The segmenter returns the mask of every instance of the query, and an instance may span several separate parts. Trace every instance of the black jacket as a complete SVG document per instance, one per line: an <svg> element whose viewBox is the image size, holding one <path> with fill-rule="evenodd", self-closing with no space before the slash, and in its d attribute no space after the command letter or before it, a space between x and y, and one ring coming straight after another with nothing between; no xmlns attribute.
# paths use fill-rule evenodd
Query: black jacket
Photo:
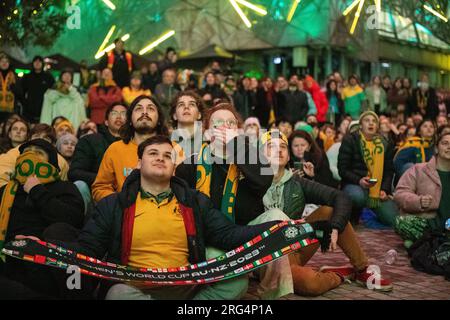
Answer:
<svg viewBox="0 0 450 320"><path fill-rule="evenodd" d="M240 114L243 119L245 119L254 115L254 113L256 105L256 93L251 91L244 90L243 88L239 88L233 95L233 99L234 105L236 109Z"/></svg>
<svg viewBox="0 0 450 320"><path fill-rule="evenodd" d="M304 161L313 163L314 167L314 172L315 176L311 180L315 181L319 183L333 188L338 188L339 182L335 180L331 171L329 161L327 156L325 152L321 149L321 159L319 162L312 156L310 152L305 152ZM297 160L293 155L290 164L292 168ZM307 175L305 178L309 178Z"/></svg>
<svg viewBox="0 0 450 320"><path fill-rule="evenodd" d="M245 148L237 149L237 137L234 141L235 148L234 155L238 168L242 175L242 179L240 178L238 185L235 206L235 222L244 226L264 212L264 207L262 199L268 189L272 185L273 174L262 174L262 169L271 170L267 164L267 160L258 158L255 164L249 164L249 155L257 155L258 151L248 143L248 139L246 139ZM212 166L211 191L210 189L211 200L215 208L220 211L224 185L228 170L229 165L213 163ZM175 174L189 183L190 188L195 188L196 184L196 171L197 167L196 162L198 155L194 154L183 163L178 166Z"/></svg>
<svg viewBox="0 0 450 320"><path fill-rule="evenodd" d="M114 63L112 67L113 77L114 80L119 87L122 88L126 86L129 86L130 82L130 76L131 74L126 56L127 51L124 50L120 55L116 50L113 50L114 54ZM100 63L101 70L107 67L108 63L108 54L104 54ZM135 70L134 56L132 54L131 65L132 65L131 70Z"/></svg>
<svg viewBox="0 0 450 320"><path fill-rule="evenodd" d="M299 121L304 121L306 117L309 107L308 102L308 98L305 92L298 90L292 91L288 90L285 90L277 92L276 97L276 119L285 119L293 124Z"/></svg>
<svg viewBox="0 0 450 320"><path fill-rule="evenodd" d="M199 95L202 97L207 94L210 94L212 98L212 100L219 99L225 99L228 97L227 96L223 90L221 89L219 85L214 85L212 86L206 85L203 89L199 90Z"/></svg>
<svg viewBox="0 0 450 320"><path fill-rule="evenodd" d="M176 198L180 204L192 209L193 213L196 235L188 237L189 263L197 263L206 260L205 251L206 246L213 246L223 250L230 250L248 241L276 223L272 222L255 226L239 226L232 223L219 211L214 209L209 199L201 193L188 187L187 182L174 176L171 180L171 188ZM134 170L126 180L121 192L113 194L103 199L97 204L93 216L88 222L80 234L75 246L77 250L92 257L103 258L107 253L107 260L116 263L121 263L122 245L122 227L124 210L134 204L140 188L140 170Z"/></svg>
<svg viewBox="0 0 450 320"><path fill-rule="evenodd" d="M342 185L352 184L359 185L360 179L368 175L368 170L363 158L363 156L360 144L360 133L359 131L346 135L343 140L339 151L338 160L338 171L342 181ZM382 139L385 151L383 176L381 190L385 191L387 194L391 194L393 174L394 174L393 160L394 150L393 146L388 143L383 137Z"/></svg>
<svg viewBox="0 0 450 320"><path fill-rule="evenodd" d="M114 142L120 140L120 138L114 137L105 126L100 126L97 134L86 135L78 141L73 157L68 174L70 181L75 181L80 180L86 182L90 187L95 180L98 171L106 149Z"/></svg>
<svg viewBox="0 0 450 320"><path fill-rule="evenodd" d="M412 94L410 104L412 113L421 113L424 118L429 119L435 119L439 114L439 105L437 95L435 89L430 87L426 93L427 99L427 105L425 110L425 114L422 113L418 106L418 96L423 96L420 88L414 89Z"/></svg>
<svg viewBox="0 0 450 320"><path fill-rule="evenodd" d="M266 92L263 88L258 88L258 90L256 94L256 107L254 112L256 117L258 118L262 127L266 128L268 127L270 114L271 109L276 102L275 96L273 93L272 98L272 103L269 102L267 95L272 93L270 93Z"/></svg>
<svg viewBox="0 0 450 320"><path fill-rule="evenodd" d="M23 116L30 121L39 121L42 109L43 101L45 92L49 89L52 88L55 83L53 76L49 73L43 71L39 73L32 71L31 73L24 76L21 84L23 96L22 98L23 110Z"/></svg>
<svg viewBox="0 0 450 320"><path fill-rule="evenodd" d="M47 227L54 223L61 222L67 223L77 228L82 227L84 216L84 203L80 193L73 183L65 181L57 181L55 182L36 186L31 189L29 195L23 190L23 186L19 186L15 197L7 230L6 241L13 240L16 235L27 235L42 238L42 234ZM0 194L4 194L5 186L1 189Z"/></svg>
<svg viewBox="0 0 450 320"><path fill-rule="evenodd" d="M337 228L341 233L345 228L348 222L351 211L352 205L350 198L342 191L323 185L307 179L301 178L297 176L293 176L290 180L285 183L283 191L284 206L282 211L292 219L300 219L306 203L310 203L318 205L323 205L333 207L333 214L330 221L332 228ZM295 195L301 190L303 192L305 200L304 204L298 201L299 197Z"/></svg>

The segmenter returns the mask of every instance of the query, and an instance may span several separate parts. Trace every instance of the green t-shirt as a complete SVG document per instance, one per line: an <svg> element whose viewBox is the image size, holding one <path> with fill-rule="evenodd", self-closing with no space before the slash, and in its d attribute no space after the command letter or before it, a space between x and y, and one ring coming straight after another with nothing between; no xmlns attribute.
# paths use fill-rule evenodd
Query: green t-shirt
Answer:
<svg viewBox="0 0 450 320"><path fill-rule="evenodd" d="M442 192L438 213L439 213L440 223L441 226L444 227L445 223L450 217L450 171L444 172L446 171L443 171L437 170L439 175L442 187Z"/></svg>

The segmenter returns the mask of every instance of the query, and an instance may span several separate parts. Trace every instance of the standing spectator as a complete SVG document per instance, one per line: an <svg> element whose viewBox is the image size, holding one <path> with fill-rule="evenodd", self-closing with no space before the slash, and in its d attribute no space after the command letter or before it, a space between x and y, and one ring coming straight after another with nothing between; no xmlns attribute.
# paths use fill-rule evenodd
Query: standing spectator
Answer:
<svg viewBox="0 0 450 320"><path fill-rule="evenodd" d="M262 78L261 84L257 90L256 99L257 101L255 111L255 115L259 120L262 127L267 128L270 122L275 121L275 112L274 114L275 106L274 108L275 100L275 93L272 80L268 77Z"/></svg>
<svg viewBox="0 0 450 320"><path fill-rule="evenodd" d="M22 88L24 100L23 103L23 115L30 123L37 123L39 122L42 109L45 92L54 86L55 81L52 75L44 70L44 59L40 56L34 56L32 63L32 68L31 73L24 75L22 82Z"/></svg>
<svg viewBox="0 0 450 320"><path fill-rule="evenodd" d="M16 78L14 72L11 68L9 59L7 55L0 52L0 115L0 122L6 119L9 115L15 111L15 96L17 95L18 89L16 85Z"/></svg>
<svg viewBox="0 0 450 320"><path fill-rule="evenodd" d="M326 97L329 103L328 112L326 116L326 121L337 124L340 123L340 119L344 114L344 103L342 99L341 95L338 90L338 85L336 80L329 80L326 85Z"/></svg>
<svg viewBox="0 0 450 320"><path fill-rule="evenodd" d="M165 55L164 58L158 62L158 69L161 74L163 74L165 70L170 69L176 70L176 62L178 58L175 49L171 47L167 47Z"/></svg>
<svg viewBox="0 0 450 320"><path fill-rule="evenodd" d="M381 80L380 76L374 76L372 80L372 84L365 89L365 93L368 103L368 110L374 111L377 114L383 113L388 113L387 98L387 94L385 90L381 86Z"/></svg>
<svg viewBox="0 0 450 320"><path fill-rule="evenodd" d="M175 70L170 68L166 68L162 74L162 83L158 84L156 87L154 94L155 97L161 106L165 119L169 119L169 113L172 101L174 97L178 94L179 90L175 86L176 74Z"/></svg>
<svg viewBox="0 0 450 320"><path fill-rule="evenodd" d="M103 56L102 60L100 63L101 70L107 68L112 70L113 78L118 86L122 88L129 85L130 81L130 74L135 68L134 64L134 60L132 54L124 49L124 42L120 38L114 39L115 48Z"/></svg>
<svg viewBox="0 0 450 320"><path fill-rule="evenodd" d="M391 192L393 173L393 167L392 163L393 155L393 146L388 144L386 140L378 134L379 124L378 116L373 111L365 111L360 118L360 130L345 136L339 151L338 162L339 175L342 177L343 190L351 197L353 205L352 216L353 223L358 223L360 212L364 207L368 207L375 211L380 221L386 225L393 226L398 213L395 204L389 198Z"/></svg>
<svg viewBox="0 0 450 320"><path fill-rule="evenodd" d="M402 77L395 79L393 87L389 90L388 95L388 103L390 107L391 111L395 112L396 110L397 116L399 121L405 122L405 117L409 114L410 110L407 107L408 101L410 97L408 93L408 89L403 87Z"/></svg>
<svg viewBox="0 0 450 320"><path fill-rule="evenodd" d="M161 82L161 78L160 74L158 70L158 67L156 62L150 62L148 69L148 70L145 71L144 67L141 72L142 72L142 81L144 89L148 89L153 93L154 93L157 85Z"/></svg>
<svg viewBox="0 0 450 320"><path fill-rule="evenodd" d="M281 119L277 121L276 126L278 130L282 133L289 139L289 138L293 132L293 127L291 123L285 119L281 118Z"/></svg>
<svg viewBox="0 0 450 320"><path fill-rule="evenodd" d="M77 137L79 140L82 136L90 134L94 134L98 132L97 124L90 120L91 119L86 119L86 120L82 122L77 130Z"/></svg>
<svg viewBox="0 0 450 320"><path fill-rule="evenodd" d="M134 100L136 98L141 95L144 95L151 96L151 92L149 89L145 89L143 86L142 77L141 73L139 71L135 71L131 74L130 81L130 85L129 87L127 86L122 89L122 93L123 99L126 105L129 106Z"/></svg>
<svg viewBox="0 0 450 320"><path fill-rule="evenodd" d="M127 122L121 127L120 132L122 140L112 143L108 148L105 153L99 168L97 176L92 186L92 191L93 199L97 202L109 195L115 192L120 192L126 178L137 165L137 149L139 144L145 140L158 134L169 135L165 122L164 116L158 103L153 97L145 96L141 96L135 99L127 111Z"/></svg>
<svg viewBox="0 0 450 320"><path fill-rule="evenodd" d="M0 153L2 154L7 152L12 149L17 147L28 140L30 136L30 126L25 120L21 119L16 119L11 125L6 133L6 135L2 142L0 146Z"/></svg>
<svg viewBox="0 0 450 320"><path fill-rule="evenodd" d="M284 77L278 77L278 84L279 90L276 95L277 99L277 119L283 118L292 123L295 123L299 121L304 121L308 113L309 107L307 94L305 92L298 89L298 83L293 81L292 81L286 86L287 83Z"/></svg>
<svg viewBox="0 0 450 320"><path fill-rule="evenodd" d="M80 75L80 80L79 89L80 91L83 95L87 93L91 85L95 83L95 72L88 69L88 66L86 60L82 60L80 63L80 67L79 71Z"/></svg>
<svg viewBox="0 0 450 320"><path fill-rule="evenodd" d="M412 112L421 114L425 118L431 119L435 119L439 113L438 102L435 88L430 87L428 74L422 74L418 87L419 88L414 89L412 94L411 101Z"/></svg>
<svg viewBox="0 0 450 320"><path fill-rule="evenodd" d="M90 117L96 124L100 124L104 121L105 117L105 113L108 107L113 103L122 101L122 93L120 88L118 87L113 79L113 75L111 69L105 68L102 72L100 81L91 86L88 93L89 102L89 106L91 111Z"/></svg>
<svg viewBox="0 0 450 320"><path fill-rule="evenodd" d="M206 82L204 87L199 92L199 94L202 98L205 103L210 107L214 105L214 101L218 99L223 99L227 98L225 92L221 89L220 85L216 84L216 77L214 73L212 72L207 72L205 76L205 80Z"/></svg>
<svg viewBox="0 0 450 320"><path fill-rule="evenodd" d="M256 94L253 94L251 87L251 82L250 77L244 76L241 80L235 93L233 99L235 108L239 113L243 119L253 116L256 106Z"/></svg>
<svg viewBox="0 0 450 320"><path fill-rule="evenodd" d="M57 116L63 116L72 123L75 128L79 127L82 121L86 120L86 113L83 99L78 91L72 84L72 73L69 71L63 71L60 76L59 80L56 84L55 89L48 89L44 96L43 106L40 119L40 123L51 124L51 121Z"/></svg>
<svg viewBox="0 0 450 320"><path fill-rule="evenodd" d="M321 91L320 87L316 81L309 75L305 77L304 83L306 91L311 94L313 100L316 108L316 117L320 124L326 121L326 117L329 107L329 103L325 94Z"/></svg>
<svg viewBox="0 0 450 320"><path fill-rule="evenodd" d="M63 156L69 165L70 168L70 166L76 146L78 142L78 140L75 135L71 134L65 134L57 140L56 145L57 150L59 154Z"/></svg>
<svg viewBox="0 0 450 320"><path fill-rule="evenodd" d="M382 83L382 85L381 85L387 95L388 91L389 92L392 87L391 78L389 75L385 75L383 78Z"/></svg>
<svg viewBox="0 0 450 320"><path fill-rule="evenodd" d="M351 116L354 120L359 118L361 111L365 108L364 103L366 99L365 95L363 90L358 83L358 79L355 75L351 75L348 80L348 86L344 87L342 91L342 98L344 102L345 108L345 113Z"/></svg>
<svg viewBox="0 0 450 320"><path fill-rule="evenodd" d="M127 108L123 105L118 103L114 103L106 110L104 125L100 125L98 129L98 133L86 136L80 139L79 140L75 149L68 176L71 181L82 181L88 185L89 189L95 180L95 179L105 152L112 143L120 140L119 129L126 123Z"/></svg>

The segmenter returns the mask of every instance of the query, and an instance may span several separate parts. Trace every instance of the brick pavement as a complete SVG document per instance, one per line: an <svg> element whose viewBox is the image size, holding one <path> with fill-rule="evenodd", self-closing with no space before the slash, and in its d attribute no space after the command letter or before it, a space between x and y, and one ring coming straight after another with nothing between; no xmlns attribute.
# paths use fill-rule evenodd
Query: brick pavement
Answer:
<svg viewBox="0 0 450 320"><path fill-rule="evenodd" d="M394 285L394 290L389 293L376 292L363 288L355 283L345 284L318 297L305 297L293 294L280 298L286 300L403 300L450 300L450 281L446 281L443 276L435 276L415 271L410 265L407 253L403 246L403 240L391 230L374 230L358 227L356 230L362 245L369 257L369 263L380 266L383 276L392 280ZM309 261L308 266L319 268L320 266L327 265L335 266L350 265L348 260L340 249L336 252L323 254L319 252ZM394 264L388 265L385 261L385 255L389 249L394 249L398 252L398 256ZM243 299L257 299L256 293L256 282L251 281L248 293Z"/></svg>

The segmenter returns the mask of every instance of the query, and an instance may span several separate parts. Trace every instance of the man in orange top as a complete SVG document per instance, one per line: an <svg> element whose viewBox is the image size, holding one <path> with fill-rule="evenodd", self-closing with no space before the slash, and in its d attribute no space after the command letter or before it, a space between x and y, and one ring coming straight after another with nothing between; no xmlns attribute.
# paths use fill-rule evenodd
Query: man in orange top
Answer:
<svg viewBox="0 0 450 320"><path fill-rule="evenodd" d="M122 139L111 144L106 151L104 155L96 178L92 186L92 193L93 197L96 202L115 192L120 192L125 179L136 166L138 162L137 153L138 145L145 140L158 134L163 135L168 135L168 130L164 123L164 118L159 105L153 97L143 95L136 98L127 110L127 117L128 121L121 127L120 132Z"/></svg>

